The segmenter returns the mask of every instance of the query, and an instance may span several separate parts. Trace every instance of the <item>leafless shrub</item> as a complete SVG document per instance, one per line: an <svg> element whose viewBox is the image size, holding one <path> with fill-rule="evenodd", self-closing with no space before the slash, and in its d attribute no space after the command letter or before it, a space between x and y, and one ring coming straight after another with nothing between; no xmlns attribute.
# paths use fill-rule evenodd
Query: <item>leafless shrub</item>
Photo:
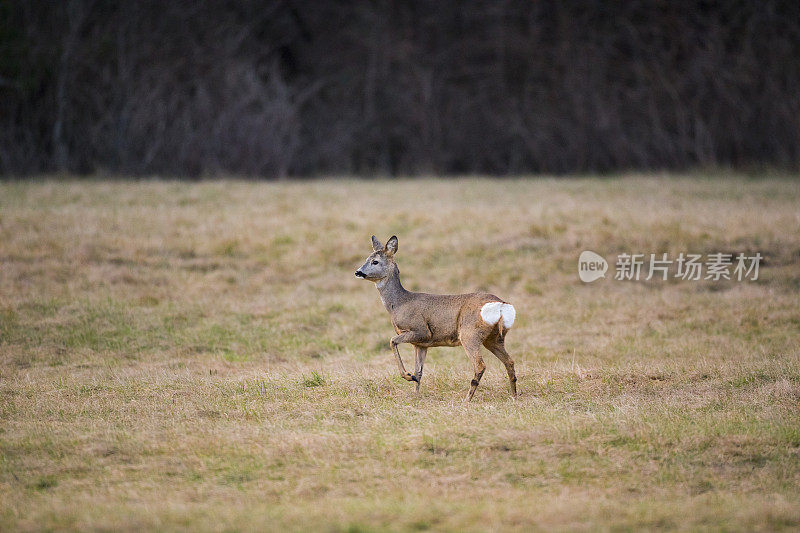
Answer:
<svg viewBox="0 0 800 533"><path fill-rule="evenodd" d="M189 2L70 0L53 4L11 0L0 5L0 174L14 174L59 170L194 175L229 172L270 177L327 173L461 173L577 172L709 166L797 168L800 156L800 6L789 2L746 0L713 4L643 0L587 3L510 1L469 3L432 1L357 3L315 2L313 7L290 1L225 3L211 0Z"/></svg>

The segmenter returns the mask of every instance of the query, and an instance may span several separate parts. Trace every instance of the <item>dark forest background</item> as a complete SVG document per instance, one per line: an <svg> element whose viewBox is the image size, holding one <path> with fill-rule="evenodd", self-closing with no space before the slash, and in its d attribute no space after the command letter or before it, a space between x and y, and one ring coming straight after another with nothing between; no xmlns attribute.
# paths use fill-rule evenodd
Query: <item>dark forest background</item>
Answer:
<svg viewBox="0 0 800 533"><path fill-rule="evenodd" d="M660 1L373 1L226 1L0 0L0 174L15 175L60 171L129 174L203 175L229 173L270 177L333 174L567 173L643 169L681 169L709 166L797 169L800 157L800 2L763 0L718 2Z"/></svg>

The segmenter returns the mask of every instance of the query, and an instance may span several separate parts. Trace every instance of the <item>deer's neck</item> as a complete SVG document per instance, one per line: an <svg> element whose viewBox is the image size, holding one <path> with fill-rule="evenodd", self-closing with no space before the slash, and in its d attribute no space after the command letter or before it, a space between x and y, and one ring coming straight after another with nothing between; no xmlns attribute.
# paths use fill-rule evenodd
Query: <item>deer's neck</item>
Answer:
<svg viewBox="0 0 800 533"><path fill-rule="evenodd" d="M393 273L375 284L379 292L381 300L388 312L391 313L408 297L409 292L404 289L400 281L399 274L399 269L395 266Z"/></svg>

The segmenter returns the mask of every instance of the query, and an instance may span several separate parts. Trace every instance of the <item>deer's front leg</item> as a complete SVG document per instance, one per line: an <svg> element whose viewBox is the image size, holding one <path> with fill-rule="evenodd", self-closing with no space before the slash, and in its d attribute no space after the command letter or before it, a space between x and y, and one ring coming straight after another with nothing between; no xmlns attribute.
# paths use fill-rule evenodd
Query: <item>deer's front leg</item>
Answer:
<svg viewBox="0 0 800 533"><path fill-rule="evenodd" d="M416 392L419 392L423 369L427 351L427 348L418 346L415 346L415 370Z"/></svg>
<svg viewBox="0 0 800 533"><path fill-rule="evenodd" d="M431 333L427 329L423 332L419 331L407 331L396 336L391 339L390 344L395 356L401 376L408 381L417 381L417 376L406 371L401 358L397 345L401 343L414 343L427 341Z"/></svg>

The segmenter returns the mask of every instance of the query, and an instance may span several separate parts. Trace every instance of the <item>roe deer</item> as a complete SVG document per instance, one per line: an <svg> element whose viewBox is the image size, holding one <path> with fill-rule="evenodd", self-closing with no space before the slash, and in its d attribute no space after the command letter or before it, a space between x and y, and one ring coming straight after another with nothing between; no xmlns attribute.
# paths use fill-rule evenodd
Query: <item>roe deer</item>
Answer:
<svg viewBox="0 0 800 533"><path fill-rule="evenodd" d="M514 363L504 346L505 334L514 322L516 313L512 305L491 294L485 293L474 293L454 295L440 295L411 292L402 287L399 277L399 270L394 258L398 248L397 236L392 236L384 246L372 235L373 253L368 256L364 264L355 272L355 276L375 283L382 302L390 314L392 324L397 333L390 341L402 378L416 382L416 392L419 390L427 348L439 346L463 346L474 367L474 375L466 401L471 400L485 370L486 366L480 354L480 346L484 346L502 361L507 370L512 396L517 395ZM411 374L405 370L397 344L408 343L414 345L416 358L415 373Z"/></svg>

